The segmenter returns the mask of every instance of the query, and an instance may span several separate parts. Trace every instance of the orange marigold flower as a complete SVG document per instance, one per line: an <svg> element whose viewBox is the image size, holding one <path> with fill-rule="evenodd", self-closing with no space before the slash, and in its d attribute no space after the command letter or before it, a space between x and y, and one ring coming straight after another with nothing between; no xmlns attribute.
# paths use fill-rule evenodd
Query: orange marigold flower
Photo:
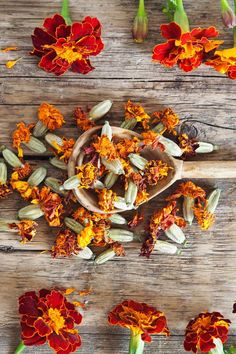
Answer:
<svg viewBox="0 0 236 354"><path fill-rule="evenodd" d="M182 196L189 197L194 199L196 198L205 199L206 195L206 192L200 187L196 185L192 182L190 181L186 181L188 182L181 183L177 189L172 195L165 199L168 200L174 200L179 198Z"/></svg>
<svg viewBox="0 0 236 354"><path fill-rule="evenodd" d="M179 146L183 152L183 157L188 157L193 156L196 154L196 150L199 146L199 145L196 139L192 138L191 138L186 134L180 134L182 135L178 136L179 144Z"/></svg>
<svg viewBox="0 0 236 354"><path fill-rule="evenodd" d="M50 188L46 187L43 187L39 192L36 198L32 200L33 205L34 204L39 204L49 225L54 227L62 225L61 224L61 215L63 214L64 210L64 209L61 198L58 194L51 192Z"/></svg>
<svg viewBox="0 0 236 354"><path fill-rule="evenodd" d="M169 330L167 326L167 321L164 313L159 311L145 303L141 303L131 300L127 300L119 304L114 308L110 312L108 316L108 321L110 325L116 325L130 329L132 336L140 336L143 341L148 342L152 341L151 334L160 334L169 335Z"/></svg>
<svg viewBox="0 0 236 354"><path fill-rule="evenodd" d="M165 149L165 147L159 140L159 135L155 132L151 130L143 132L141 134L143 138L142 143L143 147L149 146L153 149L157 149L158 148L162 151L166 150Z"/></svg>
<svg viewBox="0 0 236 354"><path fill-rule="evenodd" d="M38 346L47 343L53 349L54 353L59 354L66 353L64 354L74 353L81 345L81 339L75 326L80 324L82 320L82 316L76 309L73 303L68 302L63 293L57 290L51 290L41 289L38 294L34 291L27 292L19 297L19 312L21 319L21 337L25 346Z"/></svg>
<svg viewBox="0 0 236 354"><path fill-rule="evenodd" d="M187 72L191 71L199 66L208 59L209 55L223 43L223 41L209 39L218 36L218 32L215 27L203 28L195 28L190 32L182 33L181 27L175 22L161 25L161 29L162 35L167 41L154 47L152 59L167 67L172 67L177 64L183 71Z"/></svg>
<svg viewBox="0 0 236 354"><path fill-rule="evenodd" d="M44 29L36 27L32 36L32 40L34 48L31 54L40 57L39 67L46 71L59 76L63 74L71 68L72 71L77 73L86 74L95 68L91 65L89 57L98 55L102 51L104 46L101 37L101 24L97 18L85 17L82 22L77 22L67 25L63 17L56 13L52 18L46 18L43 24Z"/></svg>
<svg viewBox="0 0 236 354"><path fill-rule="evenodd" d="M117 142L115 142L115 146L118 156L123 159L126 159L130 153L136 153L140 151L140 140L136 137L131 138L133 139L119 139L119 141Z"/></svg>
<svg viewBox="0 0 236 354"><path fill-rule="evenodd" d="M236 47L232 47L234 48L225 49L220 51L216 51L214 56L212 59L208 59L205 64L212 67L217 71L223 74L227 74L230 79L236 79Z"/></svg>
<svg viewBox="0 0 236 354"><path fill-rule="evenodd" d="M93 227L93 223L91 220L84 228L77 237L78 246L82 249L84 248L90 244L95 235L94 234Z"/></svg>
<svg viewBox="0 0 236 354"><path fill-rule="evenodd" d="M154 112L152 116L153 116L153 120L152 123L157 124L161 123L162 127L161 131L160 129L160 134L163 134L166 130L175 135L177 134L175 128L179 123L179 118L177 114L170 108L167 108L162 111Z"/></svg>
<svg viewBox="0 0 236 354"><path fill-rule="evenodd" d="M216 348L214 341L218 339L224 344L228 338L228 331L231 321L225 318L218 312L214 312L210 313L206 312L200 314L188 323L185 334L184 347L186 351L191 351L196 354L199 351L206 353L211 351L212 349Z"/></svg>
<svg viewBox="0 0 236 354"><path fill-rule="evenodd" d="M41 104L38 110L38 119L49 129L47 130L54 131L55 129L59 129L65 122L64 118L60 111L53 105L48 104L48 103L45 102Z"/></svg>
<svg viewBox="0 0 236 354"><path fill-rule="evenodd" d="M135 205L137 206L144 203L144 202L148 201L149 197L149 193L145 190L139 190L137 194L136 200L135 201Z"/></svg>
<svg viewBox="0 0 236 354"><path fill-rule="evenodd" d="M76 234L70 230L68 229L64 229L66 230L60 230L56 237L55 244L52 248L51 253L53 257L70 257L70 256L78 254L80 250L77 240Z"/></svg>
<svg viewBox="0 0 236 354"><path fill-rule="evenodd" d="M97 179L98 170L97 167L92 164L92 163L89 162L79 167L77 167L77 176L80 181L79 187L77 188L83 188L87 189L91 187L92 183Z"/></svg>
<svg viewBox="0 0 236 354"><path fill-rule="evenodd" d="M10 223L9 225L10 229L16 230L21 237L21 242L24 243L25 243L32 240L36 234L36 228L38 225L35 221L29 220L21 220L21 222L17 223Z"/></svg>
<svg viewBox="0 0 236 354"><path fill-rule="evenodd" d="M207 210L207 201L202 202L204 203L198 202L193 208L194 214L201 229L206 230L208 229L214 224L215 220L215 215Z"/></svg>
<svg viewBox="0 0 236 354"><path fill-rule="evenodd" d="M30 140L31 132L32 128L33 130L34 124L29 124L27 125L23 122L21 122L17 124L17 128L13 133L12 135L13 139L13 147L17 148L18 150L18 155L19 157L23 157L23 150L21 147L21 143L28 143Z"/></svg>
<svg viewBox="0 0 236 354"><path fill-rule="evenodd" d="M147 114L142 106L138 104L135 104L130 100L126 103L125 108L125 120L135 119L135 120L141 124L144 129L149 129L149 126L150 116Z"/></svg>
<svg viewBox="0 0 236 354"><path fill-rule="evenodd" d="M107 220L108 215L104 214L94 213L96 212L91 212L87 210L83 207L79 207L73 214L73 218L77 221L83 224L87 224L91 219L94 223L97 223L101 221L102 220Z"/></svg>
<svg viewBox="0 0 236 354"><path fill-rule="evenodd" d="M171 168L164 162L160 160L150 160L147 165L144 171L144 177L146 182L150 185L156 185L158 182L159 181L168 175L169 171Z"/></svg>
<svg viewBox="0 0 236 354"><path fill-rule="evenodd" d="M12 195L12 190L8 182L5 184L0 183L0 199L2 199L10 195L11 193Z"/></svg>
<svg viewBox="0 0 236 354"><path fill-rule="evenodd" d="M30 186L30 185L27 181L23 181L11 179L11 185L13 189L18 191L23 199L28 200L36 198L38 193L38 189L39 188ZM12 174L14 175L14 173ZM14 176L12 177L14 178Z"/></svg>
<svg viewBox="0 0 236 354"><path fill-rule="evenodd" d="M75 111L74 110L74 115L76 122L77 127L81 130L84 131L86 131L90 129L95 126L95 122L91 119L89 119L88 114L83 111L81 107L77 107Z"/></svg>
<svg viewBox="0 0 236 354"><path fill-rule="evenodd" d="M32 169L29 163L24 163L22 167L18 168L15 168L13 173L12 174L11 179L14 180L22 180L26 178L31 174L32 170Z"/></svg>
<svg viewBox="0 0 236 354"><path fill-rule="evenodd" d="M96 142L92 144L92 145L97 153L101 156L99 157L103 157L109 160L114 160L118 158L116 149L114 145L107 136L103 135L102 137L97 136Z"/></svg>
<svg viewBox="0 0 236 354"><path fill-rule="evenodd" d="M62 139L63 145L58 145L56 141L54 143L53 141L53 146L56 151L56 153L59 157L62 160L66 163L68 163L69 160L72 153L72 152L75 142L73 138L67 139L63 137Z"/></svg>
<svg viewBox="0 0 236 354"><path fill-rule="evenodd" d="M105 189L97 190L96 191L98 195L98 204L101 210L108 213L113 210L114 210L114 202L116 201L117 197L116 193L111 190Z"/></svg>

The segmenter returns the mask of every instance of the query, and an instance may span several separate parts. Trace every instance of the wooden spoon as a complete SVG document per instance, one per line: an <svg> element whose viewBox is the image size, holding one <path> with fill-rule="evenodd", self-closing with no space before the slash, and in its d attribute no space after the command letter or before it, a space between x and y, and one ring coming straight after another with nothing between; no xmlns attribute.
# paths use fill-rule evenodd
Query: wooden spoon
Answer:
<svg viewBox="0 0 236 354"><path fill-rule="evenodd" d="M173 168L169 173L167 177L159 181L157 185L149 188L149 200L150 200L172 185L176 181L185 178L193 179L200 178L208 179L211 178L236 178L236 161L191 161L185 162L176 159L164 152L162 152L158 149L145 148L142 152L142 156L149 160L161 160L165 162ZM68 165L68 175L70 177L76 174L76 166L81 166L83 163L83 148L89 145L93 135L98 133L102 126L97 126L87 131L80 136L76 142L70 159ZM78 189L78 188L73 191L75 196L79 203L90 211L104 214L104 212L99 208L96 195L92 189ZM133 131L117 127L112 127L113 136L117 136L120 138L126 138L137 137L142 139L141 135ZM114 209L111 213L119 213L125 210ZM120 188L120 195L118 190L118 195L123 196L125 191Z"/></svg>

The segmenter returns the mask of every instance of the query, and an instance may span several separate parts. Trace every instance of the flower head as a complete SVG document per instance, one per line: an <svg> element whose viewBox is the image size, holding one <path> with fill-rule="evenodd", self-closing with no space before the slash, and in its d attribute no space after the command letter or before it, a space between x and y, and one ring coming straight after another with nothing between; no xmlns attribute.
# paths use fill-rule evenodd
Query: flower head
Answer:
<svg viewBox="0 0 236 354"><path fill-rule="evenodd" d="M196 354L199 351L204 352L208 352L215 348L216 346L213 339L220 339L224 344L228 337L228 329L230 325L230 320L225 319L220 313L216 312L210 313L206 312L204 313L200 313L197 317L190 321L186 328L185 336L184 347L186 351L191 351Z"/></svg>
<svg viewBox="0 0 236 354"><path fill-rule="evenodd" d="M145 147L149 146L153 149L155 149L159 148L160 151L165 151L165 146L159 141L159 137L158 133L157 133L152 130L148 130L150 131L145 131L141 133L141 134L143 138L142 143L143 147Z"/></svg>
<svg viewBox="0 0 236 354"><path fill-rule="evenodd" d="M54 227L62 225L61 224L61 216L64 211L64 209L61 198L58 194L51 192L50 188L46 187L42 187L35 199L31 200L33 204L39 204L49 225Z"/></svg>
<svg viewBox="0 0 236 354"><path fill-rule="evenodd" d="M92 145L97 153L102 157L107 158L105 159L112 160L117 159L117 153L114 145L107 136L104 135L100 137L98 136L96 140Z"/></svg>
<svg viewBox="0 0 236 354"><path fill-rule="evenodd" d="M116 193L114 191L107 189L103 188L105 189L97 190L98 198L98 204L101 210L108 213L113 210L114 210L114 202L116 201L117 197Z"/></svg>
<svg viewBox="0 0 236 354"><path fill-rule="evenodd" d="M38 294L34 291L28 292L22 295L19 299L19 312L21 319L21 335L23 343L27 346L36 346L48 343L51 348L58 354L67 353L67 354L75 352L81 345L81 339L75 326L80 324L82 320L82 315L78 312L73 304L67 301L63 293L57 290L51 290L41 289Z"/></svg>
<svg viewBox="0 0 236 354"><path fill-rule="evenodd" d="M193 156L196 154L196 150L199 146L199 145L196 139L192 138L191 138L186 134L180 134L182 135L178 136L179 144L179 146L183 152L183 156L186 157Z"/></svg>
<svg viewBox="0 0 236 354"><path fill-rule="evenodd" d="M144 202L148 201L149 197L149 193L145 190L139 190L137 194L136 200L135 201L135 205L137 206L144 203Z"/></svg>
<svg viewBox="0 0 236 354"><path fill-rule="evenodd" d="M205 64L212 67L217 71L223 74L227 74L229 78L234 79L236 79L236 47L231 48L218 51L216 51L214 57L208 60L207 60Z"/></svg>
<svg viewBox="0 0 236 354"><path fill-rule="evenodd" d="M97 167L92 164L93 163L87 162L89 163L84 164L79 167L77 167L77 176L80 181L79 188L83 188L87 189L91 187L92 183L97 179L97 175L98 171Z"/></svg>
<svg viewBox="0 0 236 354"><path fill-rule="evenodd" d="M62 145L60 145L56 142L57 141L53 142L53 146L60 160L62 160L66 163L68 163L69 160L72 153L75 142L73 138L67 139L63 137L62 141Z"/></svg>
<svg viewBox="0 0 236 354"><path fill-rule="evenodd" d="M163 134L166 130L175 135L177 134L175 130L175 128L179 123L179 118L177 114L170 108L167 108L162 111L158 111L153 113L153 119L152 123L156 123L156 124L160 123L163 125L163 129L160 132L160 134Z"/></svg>
<svg viewBox="0 0 236 354"><path fill-rule="evenodd" d="M72 72L77 72L82 74L86 74L94 69L90 62L89 57L98 55L102 50L104 46L101 39L101 25L97 18L85 17L82 22L76 22L71 25L66 25L64 18L60 15L56 14L51 18L46 18L43 25L44 29L36 27L32 36L32 40L34 48L31 54L40 57L39 67L48 72L52 72L56 75L61 75L71 68Z"/></svg>
<svg viewBox="0 0 236 354"><path fill-rule="evenodd" d="M23 157L23 149L21 148L21 144L22 142L27 143L30 141L31 132L32 128L33 130L34 124L29 124L27 125L23 122L21 122L17 124L17 128L13 133L12 135L13 139L13 147L17 148L18 150L18 155L19 157Z"/></svg>
<svg viewBox="0 0 236 354"><path fill-rule="evenodd" d="M56 129L62 128L61 127L65 121L63 116L59 110L56 107L45 102L41 104L38 110L38 118L50 131L54 131Z"/></svg>
<svg viewBox="0 0 236 354"><path fill-rule="evenodd" d="M2 199L8 196L12 193L12 190L9 184L10 183L0 183L0 199Z"/></svg>
<svg viewBox="0 0 236 354"><path fill-rule="evenodd" d="M26 181L15 180L14 177L15 177L13 172L13 177L11 180L11 185L13 189L18 191L23 199L28 200L32 199L37 198L38 192L38 187L33 187Z"/></svg>
<svg viewBox="0 0 236 354"><path fill-rule="evenodd" d="M149 128L149 124L150 116L147 114L142 106L138 104L135 104L130 100L126 103L125 108L125 120L126 120L134 119L142 125L144 129L148 129Z"/></svg>
<svg viewBox="0 0 236 354"><path fill-rule="evenodd" d="M170 196L166 199L169 200L174 200L180 198L181 196L188 197L195 199L196 198L205 199L206 195L206 192L200 187L196 185L192 182L191 181L187 181L180 184L176 191Z"/></svg>
<svg viewBox="0 0 236 354"><path fill-rule="evenodd" d="M144 171L144 177L147 183L147 184L152 186L157 184L160 180L167 176L171 167L170 167L164 162L160 160L150 160L147 165Z"/></svg>
<svg viewBox="0 0 236 354"><path fill-rule="evenodd" d="M207 202L206 200L202 202L198 201L197 206L196 204L193 208L194 214L196 218L198 223L202 230L206 230L208 229L214 224L215 220L215 216L212 212L208 211L207 206Z"/></svg>
<svg viewBox="0 0 236 354"><path fill-rule="evenodd" d="M18 180L22 180L26 178L31 174L32 170L31 166L27 163L26 164L25 162L23 166L19 168L15 168L13 173L12 174L11 179Z"/></svg>
<svg viewBox="0 0 236 354"><path fill-rule="evenodd" d="M218 36L218 31L214 27L204 28L195 28L190 32L182 32L181 28L176 22L161 25L162 36L168 40L164 43L155 46L153 52L153 60L158 62L167 67L174 67L172 66L177 65L185 72L191 71L201 65L201 63L205 62L211 52L218 48L222 41L209 39Z"/></svg>
<svg viewBox="0 0 236 354"><path fill-rule="evenodd" d="M90 119L87 113L84 112L81 107L77 107L75 111L74 110L74 115L76 122L77 127L81 130L84 131L86 131L90 129L95 126L95 124L94 120Z"/></svg>
<svg viewBox="0 0 236 354"><path fill-rule="evenodd" d="M53 257L70 257L70 256L78 254L80 250L75 233L68 229L63 229L65 230L60 230L58 234L57 235L54 246L52 248L51 253Z"/></svg>
<svg viewBox="0 0 236 354"><path fill-rule="evenodd" d="M93 228L93 223L91 220L83 229L77 237L77 241L80 248L82 249L89 245L94 237L95 236Z"/></svg>
<svg viewBox="0 0 236 354"><path fill-rule="evenodd" d="M29 220L21 220L21 222L17 223L10 223L9 225L10 229L17 230L19 235L21 236L21 242L24 243L25 243L32 240L36 234L36 226L38 226L38 225L35 221Z"/></svg>
<svg viewBox="0 0 236 354"><path fill-rule="evenodd" d="M112 325L116 325L130 329L136 335L140 334L142 336L142 340L147 342L151 342L151 334L162 334L169 335L166 318L163 312L161 312L150 306L144 303L140 303L132 300L127 300L118 305L109 313L108 318L108 322Z"/></svg>

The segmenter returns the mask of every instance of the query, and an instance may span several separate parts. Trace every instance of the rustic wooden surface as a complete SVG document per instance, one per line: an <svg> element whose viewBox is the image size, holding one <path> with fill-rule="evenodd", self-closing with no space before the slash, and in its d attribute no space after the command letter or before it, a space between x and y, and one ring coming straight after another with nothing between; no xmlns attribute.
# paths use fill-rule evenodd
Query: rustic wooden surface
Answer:
<svg viewBox="0 0 236 354"><path fill-rule="evenodd" d="M115 259L100 267L95 267L93 262L76 259L54 260L47 253L41 254L43 250L49 249L53 242L56 231L49 230L44 222L40 222L40 233L30 245L22 246L14 235L0 234L1 270L0 315L0 353L11 354L18 341L19 327L17 308L17 297L25 291L35 288L59 286L64 288L74 286L80 289L92 287L94 292L89 298L83 325L80 330L84 345L80 352L86 354L95 354L127 353L128 343L128 332L118 328L109 328L106 320L107 312L115 304L129 298L147 302L166 312L172 335L169 339L154 337L153 343L146 346L146 353L183 354L182 343L185 326L191 317L204 310L218 310L233 321L231 335L235 335L236 319L231 313L232 304L236 297L236 245L235 180L196 180L200 185L210 190L217 186L223 190L217 214L217 222L208 233L200 231L196 224L186 230L188 244L180 256L152 255L150 259L139 258L139 244L128 245L126 258ZM162 0L146 0L150 23L149 39L142 45L133 44L130 32L130 26L138 2L126 0L71 0L71 12L74 20L79 20L86 15L98 16L104 26L103 34L106 50L92 61L97 69L85 77L69 72L60 79L45 73L37 67L37 59L27 55L31 48L30 34L35 26L40 26L44 18L60 10L60 1L0 0L0 48L16 45L21 49L17 53L0 54L0 143L10 144L10 135L16 123L20 120L31 122L35 120L38 105L45 100L60 107L67 119L67 123L61 134L65 131L67 136L76 136L77 132L73 124L72 113L76 105L91 106L103 99L111 99L115 102L109 120L114 124L121 124L123 104L129 98L143 103L149 111L170 105L183 119L188 118L236 128L235 111L236 107L235 92L236 84L207 68L201 68L189 74L185 74L177 69L166 70L150 61L151 48L160 40L159 25L166 20L161 12ZM211 128L195 122L200 138L220 145L220 151L204 157L209 160L234 160L236 155L235 132L228 130ZM219 6L213 1L202 0L198 2L185 1L192 26L204 26L220 24ZM17 210L24 204L16 194L5 202L1 202L0 217L15 217ZM163 205L165 193L143 208L148 217L154 209ZM25 56L12 70L6 70L5 61L20 56ZM219 26L227 47L232 45L231 32ZM28 154L32 163L48 165L46 159ZM24 351L28 353L50 353L49 349L45 347ZM53 173L50 167L48 174Z"/></svg>

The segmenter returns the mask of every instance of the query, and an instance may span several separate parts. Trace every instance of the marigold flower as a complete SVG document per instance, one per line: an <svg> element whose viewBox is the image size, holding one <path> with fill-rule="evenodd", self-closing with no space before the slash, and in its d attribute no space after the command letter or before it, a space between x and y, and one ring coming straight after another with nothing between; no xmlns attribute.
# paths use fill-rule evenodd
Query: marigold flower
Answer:
<svg viewBox="0 0 236 354"><path fill-rule="evenodd" d="M24 345L29 346L34 346L42 345L46 343L58 354L65 353L69 354L75 352L81 345L81 339L75 326L80 324L82 320L82 316L76 309L73 303L68 302L63 293L57 290L51 290L41 289L38 294L35 291L27 292L19 298L19 313L21 317L21 335Z"/></svg>
<svg viewBox="0 0 236 354"><path fill-rule="evenodd" d="M139 190L137 194L136 200L135 201L135 205L137 206L144 203L144 202L148 201L149 197L149 193L145 190Z"/></svg>
<svg viewBox="0 0 236 354"><path fill-rule="evenodd" d="M227 74L230 79L236 79L236 47L231 48L218 51L216 51L214 57L212 58L207 60L205 64L214 68L214 69L222 74Z"/></svg>
<svg viewBox="0 0 236 354"><path fill-rule="evenodd" d="M175 135L177 134L175 128L179 123L179 117L171 108L167 108L162 111L158 111L153 113L153 119L152 123L158 124L158 128L160 125L160 130L157 131L162 135L166 130ZM155 127L154 130L155 132Z"/></svg>
<svg viewBox="0 0 236 354"><path fill-rule="evenodd" d="M39 192L36 198L32 200L33 205L34 204L38 204L43 212L46 219L49 225L50 226L54 226L54 227L62 225L61 224L61 216L64 211L64 207L63 206L62 201L59 195L51 192L50 188L46 187L42 187L42 188Z"/></svg>
<svg viewBox="0 0 236 354"><path fill-rule="evenodd" d="M182 135L178 136L179 144L179 146L183 152L183 155L181 156L188 157L193 156L196 154L196 150L199 146L199 145L196 139L192 138L191 138L186 134L180 134Z"/></svg>
<svg viewBox="0 0 236 354"><path fill-rule="evenodd" d="M83 224L87 224L89 221L90 220L96 223L100 222L102 220L106 220L107 222L107 217L109 217L105 214L101 214L89 211L83 207L79 207L73 214L73 218L77 221Z"/></svg>
<svg viewBox="0 0 236 354"><path fill-rule="evenodd" d="M117 143L115 140L115 146L117 153L121 159L127 159L128 155L131 153L136 153L140 151L140 140L136 137L131 138L133 139L119 139L119 141Z"/></svg>
<svg viewBox="0 0 236 354"><path fill-rule="evenodd" d="M209 55L223 43L223 41L209 39L218 36L218 32L215 27L203 28L195 28L190 32L182 32L181 27L175 21L170 23L161 25L161 32L163 37L167 39L167 42L154 46L152 59L162 64L167 67L174 67L172 66L177 65L185 72L191 71L199 66L208 59Z"/></svg>
<svg viewBox="0 0 236 354"><path fill-rule="evenodd" d="M77 237L77 241L80 248L82 249L89 245L94 237L95 236L93 228L93 223L91 220L84 228Z"/></svg>
<svg viewBox="0 0 236 354"><path fill-rule="evenodd" d="M167 336L169 335L169 330L167 326L167 321L164 313L159 311L155 308L150 306L145 303L141 303L131 300L126 300L112 309L108 315L108 321L110 325L117 325L126 328L130 329L131 333L130 344L130 353L142 352L144 344L143 342L152 342L151 334L163 334Z"/></svg>
<svg viewBox="0 0 236 354"><path fill-rule="evenodd" d="M130 100L126 103L125 108L125 118L126 122L128 120L135 119L136 121L137 122L141 124L144 129L149 129L149 126L150 116L147 114L142 106L138 104L135 104Z"/></svg>
<svg viewBox="0 0 236 354"><path fill-rule="evenodd" d="M52 105L45 102L41 104L38 110L38 119L42 122L44 126L46 126L48 130L53 131L56 129L59 129L65 122L64 118L60 111L53 105Z"/></svg>
<svg viewBox="0 0 236 354"><path fill-rule="evenodd" d="M92 145L97 153L99 153L100 157L103 157L109 160L113 160L117 159L117 153L114 145L107 136L104 135L100 137L98 136L96 140Z"/></svg>
<svg viewBox="0 0 236 354"><path fill-rule="evenodd" d="M12 195L12 190L8 182L6 183L0 183L0 199L2 199L10 195L11 193Z"/></svg>
<svg viewBox="0 0 236 354"><path fill-rule="evenodd" d="M12 174L11 179L14 180L22 180L26 178L31 174L32 170L32 169L29 163L24 163L23 167L17 168L15 168L13 173Z"/></svg>
<svg viewBox="0 0 236 354"><path fill-rule="evenodd" d="M78 188L83 188L87 189L91 187L92 183L97 179L97 175L98 171L97 167L92 164L92 163L89 162L79 167L77 167L77 176L80 182Z"/></svg>
<svg viewBox="0 0 236 354"><path fill-rule="evenodd" d="M142 132L141 134L143 138L142 142L143 146L144 147L149 146L153 149L155 149L159 148L161 152L162 151L165 151L165 147L159 140L159 135L155 132L153 130L149 130L149 131Z"/></svg>
<svg viewBox="0 0 236 354"><path fill-rule="evenodd" d="M30 141L31 132L32 128L33 130L34 124L29 124L27 125L23 122L21 122L17 124L17 128L13 133L12 135L13 139L13 147L17 148L18 150L18 155L19 157L23 157L23 149L21 148L21 144L22 142L27 143Z"/></svg>
<svg viewBox="0 0 236 354"><path fill-rule="evenodd" d="M89 118L88 114L83 111L81 107L77 107L75 111L74 110L74 115L76 122L77 127L81 130L84 131L86 131L90 129L95 126L95 122L93 120Z"/></svg>
<svg viewBox="0 0 236 354"><path fill-rule="evenodd" d="M201 229L206 230L210 228L213 224L215 221L215 215L209 211L207 209L207 201L202 202L204 203L198 202L193 208L194 214Z"/></svg>
<svg viewBox="0 0 236 354"><path fill-rule="evenodd" d="M26 181L14 180L14 175L12 180L11 178L11 185L13 189L18 191L20 193L21 197L25 199L26 200L37 198L38 193L38 189L37 187L33 187Z"/></svg>
<svg viewBox="0 0 236 354"><path fill-rule="evenodd" d="M98 195L98 204L101 210L108 213L113 210L114 210L114 203L117 199L117 196L115 192L104 188L105 189L97 190L96 191Z"/></svg>
<svg viewBox="0 0 236 354"><path fill-rule="evenodd" d="M188 182L181 183L175 192L165 200L169 200L168 201L177 199L181 197L182 196L189 197L194 199L196 198L205 199L206 195L206 192L200 187L196 185L192 182L190 181L186 181Z"/></svg>
<svg viewBox="0 0 236 354"><path fill-rule="evenodd" d="M185 336L184 347L186 351L191 351L196 354L198 351L205 352L203 353L209 352L216 347L214 341L218 339L224 344L228 338L228 331L231 321L223 317L220 313L216 312L209 313L205 312L206 313L201 313L196 317L190 321L186 328Z"/></svg>
<svg viewBox="0 0 236 354"><path fill-rule="evenodd" d="M51 253L53 257L69 257L73 255L77 255L80 250L75 233L68 229L63 229L65 230L60 230L56 237L55 244L52 248Z"/></svg>
<svg viewBox="0 0 236 354"><path fill-rule="evenodd" d="M29 220L22 220L18 223L10 223L9 225L10 229L15 230L17 230L19 235L21 236L21 242L24 243L25 243L32 240L36 234L36 228L38 225L35 221Z"/></svg>
<svg viewBox="0 0 236 354"><path fill-rule="evenodd" d="M169 171L172 168L167 165L167 164L160 160L150 160L147 165L144 171L144 177L146 182L150 185L156 185L158 182L159 181L168 175Z"/></svg>
<svg viewBox="0 0 236 354"><path fill-rule="evenodd" d="M85 17L82 22L76 22L71 25L66 25L64 18L60 14L56 14L51 18L46 18L43 25L44 29L36 27L32 36L32 40L34 48L31 54L40 57L39 67L48 72L51 72L58 76L64 74L69 69L76 73L86 74L94 69L90 63L89 56L96 56L101 52L104 46L101 39L101 25L97 18Z"/></svg>
<svg viewBox="0 0 236 354"><path fill-rule="evenodd" d="M63 137L62 139L63 145L59 145L56 141L52 143L55 150L57 155L58 155L60 160L62 160L66 163L68 163L69 160L72 153L75 142L73 138L67 139Z"/></svg>

